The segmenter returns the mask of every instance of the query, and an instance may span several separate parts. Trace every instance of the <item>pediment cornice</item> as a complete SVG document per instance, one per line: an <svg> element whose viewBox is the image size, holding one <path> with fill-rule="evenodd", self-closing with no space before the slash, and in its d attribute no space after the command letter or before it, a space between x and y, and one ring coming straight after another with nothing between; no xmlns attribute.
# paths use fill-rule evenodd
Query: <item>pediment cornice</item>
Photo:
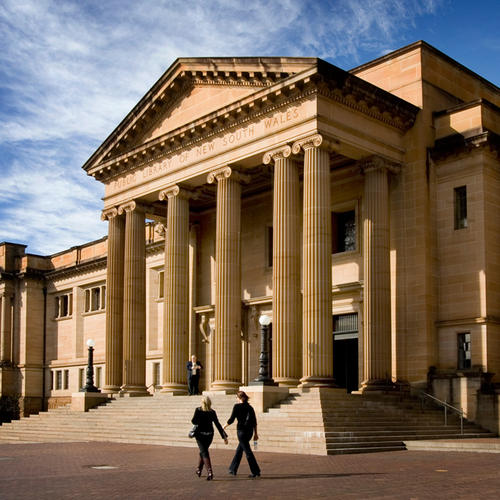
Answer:
<svg viewBox="0 0 500 500"><path fill-rule="evenodd" d="M84 170L89 172L112 155L122 141L132 139L134 135L140 132L145 123L151 123L160 112L164 112L196 85L201 86L222 86L267 87L288 76L315 64L316 58L288 58L268 57L260 58L245 57L241 58L178 58L129 113L83 166Z"/></svg>
<svg viewBox="0 0 500 500"><path fill-rule="evenodd" d="M195 85L234 85L238 77L241 85L255 85L256 91L247 96L160 136L127 149L120 148L120 140L117 136L115 144L99 161L91 161L97 153L84 166L88 174L101 181L107 181L143 165L206 141L233 128L240 127L269 113L315 95L321 96L369 116L404 132L413 126L419 108L347 72L320 60L316 59L313 66L294 75L286 75L275 72L271 78L268 73L248 73L239 77L228 72L221 76L218 72L191 72L184 83L177 82L177 100ZM186 77L185 72L180 72L179 78ZM149 109L154 109L153 102Z"/></svg>

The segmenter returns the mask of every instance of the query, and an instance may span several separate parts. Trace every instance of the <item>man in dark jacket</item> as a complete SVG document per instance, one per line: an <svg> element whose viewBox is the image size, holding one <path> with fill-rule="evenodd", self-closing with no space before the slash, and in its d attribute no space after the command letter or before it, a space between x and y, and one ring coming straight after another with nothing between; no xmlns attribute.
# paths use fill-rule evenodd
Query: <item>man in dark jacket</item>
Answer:
<svg viewBox="0 0 500 500"><path fill-rule="evenodd" d="M189 395L197 395L199 392L198 386L199 384L200 375L202 367L201 363L197 359L195 355L191 355L191 361L188 361L186 366L187 368L187 373L188 391Z"/></svg>

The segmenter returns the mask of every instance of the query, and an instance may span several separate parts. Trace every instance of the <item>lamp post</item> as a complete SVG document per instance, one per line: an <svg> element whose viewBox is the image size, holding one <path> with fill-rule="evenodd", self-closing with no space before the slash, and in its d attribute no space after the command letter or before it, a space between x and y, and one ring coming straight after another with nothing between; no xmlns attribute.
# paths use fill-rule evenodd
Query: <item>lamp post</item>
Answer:
<svg viewBox="0 0 500 500"><path fill-rule="evenodd" d="M259 317L259 323L261 326L261 352L259 358L259 376L255 380L250 383L250 385L277 385L269 374L269 326L272 320L271 317L264 314Z"/></svg>
<svg viewBox="0 0 500 500"><path fill-rule="evenodd" d="M87 378L86 379L86 385L80 389L80 392L92 392L97 393L102 392L98 388L94 386L94 381L93 358L93 354L95 343L96 342L92 339L87 340L88 352L88 362L86 374Z"/></svg>

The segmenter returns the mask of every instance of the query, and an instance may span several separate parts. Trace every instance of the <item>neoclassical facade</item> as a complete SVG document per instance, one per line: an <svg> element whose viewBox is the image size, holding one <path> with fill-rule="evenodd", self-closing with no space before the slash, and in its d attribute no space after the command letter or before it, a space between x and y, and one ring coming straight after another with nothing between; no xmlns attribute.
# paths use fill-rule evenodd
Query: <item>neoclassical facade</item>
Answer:
<svg viewBox="0 0 500 500"><path fill-rule="evenodd" d="M202 389L233 392L257 376L260 345L258 318L263 314L271 316L272 378L282 387L340 386L349 391L380 392L422 387L462 406L471 419L478 413L477 393L500 374L500 139L500 89L422 41L418 42L347 72L316 58L178 58L82 167L105 187L102 218L108 221L108 237L46 258L27 254L23 245L0 244L2 394L20 393L26 413L41 407L41 402L62 403L83 384L87 339L95 339L96 382L105 392L140 395L156 391L175 394L187 393L185 366L191 352L203 361Z"/></svg>

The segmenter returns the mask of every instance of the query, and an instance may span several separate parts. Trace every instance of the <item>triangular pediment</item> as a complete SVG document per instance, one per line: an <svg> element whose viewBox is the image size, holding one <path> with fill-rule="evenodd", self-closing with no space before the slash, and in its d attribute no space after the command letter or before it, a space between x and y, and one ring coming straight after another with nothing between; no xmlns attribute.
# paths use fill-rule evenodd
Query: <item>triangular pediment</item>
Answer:
<svg viewBox="0 0 500 500"><path fill-rule="evenodd" d="M314 66L317 58L250 58L194 58L178 59L164 74L96 151L83 167L88 172L103 162L127 153L149 142L184 126L202 117L298 73Z"/></svg>
<svg viewBox="0 0 500 500"><path fill-rule="evenodd" d="M178 95L177 99L172 99L161 113L157 113L154 119L145 127L144 131L136 136L134 142L130 141L128 145L134 147L157 138L185 125L251 94L264 85L253 86L232 84L222 85L209 84L201 85L195 85L182 94Z"/></svg>

